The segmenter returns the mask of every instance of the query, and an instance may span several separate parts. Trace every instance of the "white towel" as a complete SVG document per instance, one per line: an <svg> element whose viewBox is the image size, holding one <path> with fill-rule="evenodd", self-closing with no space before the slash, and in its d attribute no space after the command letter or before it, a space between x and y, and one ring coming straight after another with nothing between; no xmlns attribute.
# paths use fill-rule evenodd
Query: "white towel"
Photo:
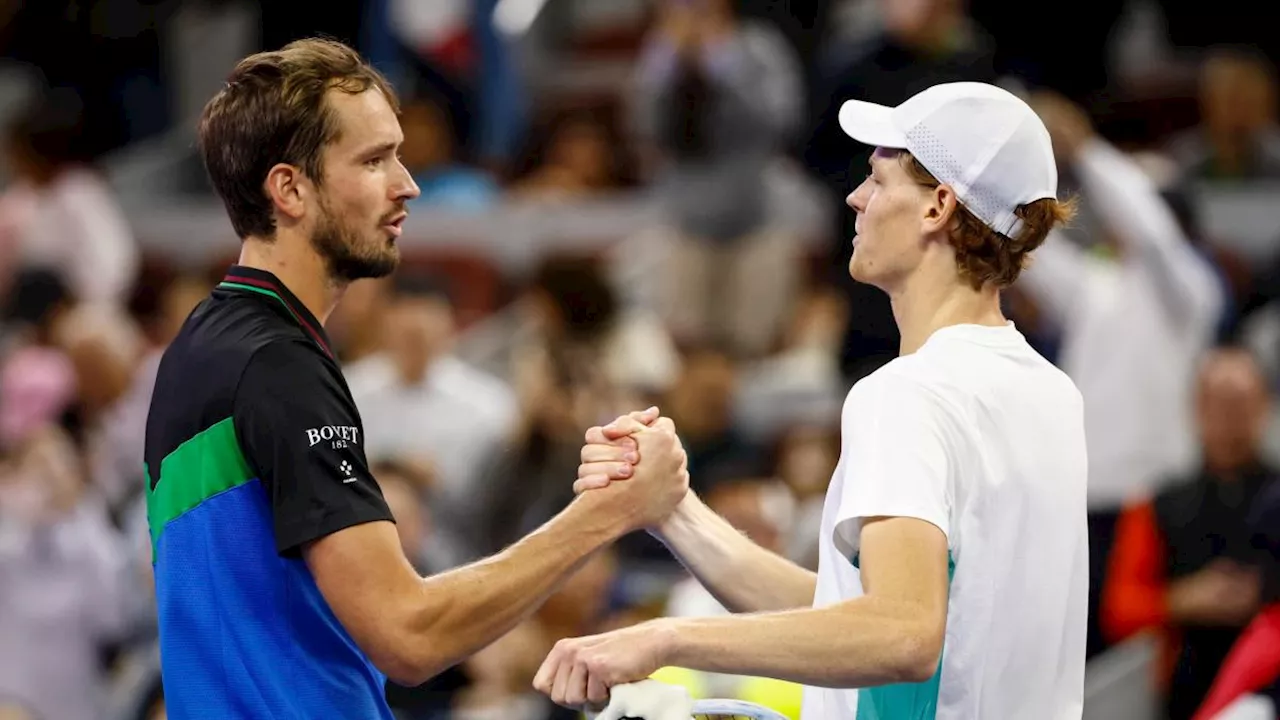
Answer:
<svg viewBox="0 0 1280 720"><path fill-rule="evenodd" d="M644 680L638 682L619 685L610 688L610 703L594 720L619 720L623 718L643 718L643 720L690 720L693 703L685 687L665 683L654 680Z"/></svg>

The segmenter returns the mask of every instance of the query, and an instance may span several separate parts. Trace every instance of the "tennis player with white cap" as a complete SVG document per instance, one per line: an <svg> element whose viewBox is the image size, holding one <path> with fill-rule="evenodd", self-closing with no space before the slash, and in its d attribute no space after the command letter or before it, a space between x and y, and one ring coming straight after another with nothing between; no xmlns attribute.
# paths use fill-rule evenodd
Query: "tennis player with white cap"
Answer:
<svg viewBox="0 0 1280 720"><path fill-rule="evenodd" d="M1051 138L1035 113L1019 97L991 85L960 83L932 86L894 109L851 100L842 107L840 124L853 139L876 146L869 177L847 198L857 217L851 275L888 293L902 338L899 357L854 385L843 407L841 456L828 490L821 526L819 570L814 574L751 543L691 494L655 532L727 608L742 615L710 618L665 618L607 634L561 641L543 663L534 685L564 705L599 704L613 685L640 680L664 665L804 682L804 720L871 718L1062 719L1082 717L1087 579L1086 454L1081 398L1072 381L1037 353L1001 311L1000 292L1016 280L1029 255L1072 210L1059 200ZM635 413L588 432L577 490L626 481L619 469L634 444L627 437L653 418Z"/></svg>

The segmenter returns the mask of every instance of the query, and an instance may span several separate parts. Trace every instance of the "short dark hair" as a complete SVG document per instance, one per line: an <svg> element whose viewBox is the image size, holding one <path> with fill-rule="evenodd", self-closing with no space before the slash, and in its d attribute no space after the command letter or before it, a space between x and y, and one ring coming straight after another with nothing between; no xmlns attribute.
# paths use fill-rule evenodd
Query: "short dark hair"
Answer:
<svg viewBox="0 0 1280 720"><path fill-rule="evenodd" d="M325 97L330 88L355 95L376 87L398 113L399 102L387 79L351 48L339 42L321 38L298 40L279 50L254 54L242 60L230 74L224 87L205 106L198 128L198 144L211 182L224 203L234 229L241 239L251 236L272 237L276 229L272 206L263 186L268 170L279 162L298 166L314 183L322 179L321 149L338 139L340 130Z"/></svg>
<svg viewBox="0 0 1280 720"><path fill-rule="evenodd" d="M598 338L611 327L619 312L619 301L615 291L599 262L591 257L552 257L544 260L535 273L532 286L546 294L563 318L569 335L577 340L590 340Z"/></svg>
<svg viewBox="0 0 1280 720"><path fill-rule="evenodd" d="M59 169L63 166L91 159L84 138L84 105L80 94L72 88L59 88L47 89L12 119L7 128L7 141L20 146L21 151L52 169Z"/></svg>

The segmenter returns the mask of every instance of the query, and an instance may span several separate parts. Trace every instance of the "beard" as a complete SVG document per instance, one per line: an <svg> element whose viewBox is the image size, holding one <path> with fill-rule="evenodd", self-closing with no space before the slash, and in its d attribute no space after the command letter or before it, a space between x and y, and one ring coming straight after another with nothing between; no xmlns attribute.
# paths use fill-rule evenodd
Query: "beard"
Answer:
<svg viewBox="0 0 1280 720"><path fill-rule="evenodd" d="M380 245L375 242L362 242L360 235L348 226L343 225L327 206L323 206L323 214L311 238L312 247L326 263L327 271L332 280L345 284L360 279L384 277L391 274L398 266L399 254L393 242L389 240Z"/></svg>

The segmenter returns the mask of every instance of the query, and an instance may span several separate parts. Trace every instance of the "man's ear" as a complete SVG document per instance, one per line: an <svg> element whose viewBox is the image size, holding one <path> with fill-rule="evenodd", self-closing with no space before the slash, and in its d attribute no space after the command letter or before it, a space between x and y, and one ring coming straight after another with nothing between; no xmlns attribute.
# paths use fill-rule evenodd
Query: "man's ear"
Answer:
<svg viewBox="0 0 1280 720"><path fill-rule="evenodd" d="M295 166L283 163L278 163L270 169L264 184L264 188L275 209L285 216L294 220L300 219L304 213L305 200L311 192L312 186L308 178Z"/></svg>
<svg viewBox="0 0 1280 720"><path fill-rule="evenodd" d="M923 228L926 235L949 230L958 219L959 202L956 194L952 188L945 184L940 184L930 192L924 209Z"/></svg>

